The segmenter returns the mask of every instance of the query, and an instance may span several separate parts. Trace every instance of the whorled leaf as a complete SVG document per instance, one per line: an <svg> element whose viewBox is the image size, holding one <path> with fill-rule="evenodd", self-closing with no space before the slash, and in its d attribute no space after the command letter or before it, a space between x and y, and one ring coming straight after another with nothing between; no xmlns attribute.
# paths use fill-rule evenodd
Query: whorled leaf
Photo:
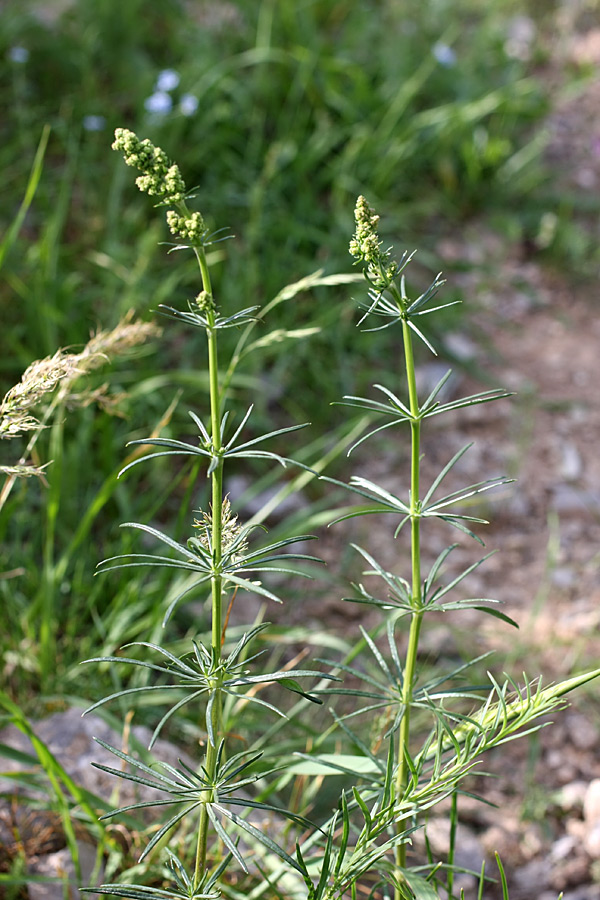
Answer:
<svg viewBox="0 0 600 900"><path fill-rule="evenodd" d="M118 808L101 817L107 819L128 811L157 807L182 807L156 831L140 857L141 862L183 818L203 806L211 807L211 820L218 814L222 830L224 820L231 821L241 829L259 840L266 847L291 864L289 855L265 834L257 838L258 829L226 807L228 806L280 815L304 828L308 827L312 830L316 827L306 818L290 810L244 796L243 790L266 776L263 772L256 774L248 771L262 755L261 751L250 756L245 752L238 753L226 760L224 756L225 743L221 741L217 751L214 777L210 776L204 767L197 773L180 759L178 768L162 761L156 761L151 765L96 738L96 742L134 770L118 769L98 763L91 763L94 767L121 779L160 791L166 796L154 800L134 802ZM227 847L236 856L229 841Z"/></svg>
<svg viewBox="0 0 600 900"><path fill-rule="evenodd" d="M205 872L196 883L194 876L188 873L184 865L171 850L167 848L168 861L164 874L169 886L159 888L145 885L111 883L98 886L79 888L83 892L126 898L130 900L217 900L221 895L218 885L219 880L228 867L231 857L227 854L213 873Z"/></svg>
<svg viewBox="0 0 600 900"><path fill-rule="evenodd" d="M162 646L148 642L135 642L127 646L141 646L161 655L166 660L165 664L153 663L143 659L115 656L95 657L82 662L121 664L143 667L167 676L172 682L153 685L141 685L114 692L94 703L84 711L85 715L111 701L127 696L152 692L185 691L184 695L163 715L152 733L149 749L153 747L163 728L172 717L186 705L204 696L211 696L216 684L223 693L261 706L274 712L279 716L286 717L275 705L262 699L244 688L252 688L260 684L279 683L287 690L300 695L313 703L322 704L322 700L317 696L303 689L296 679L305 677L338 681L335 676L315 670L289 669L252 675L247 665L261 653L239 660L240 655L254 637L268 628L268 623L263 623L243 635L227 657L215 661L209 648L197 641L192 641L193 652L180 659ZM210 741L214 743L210 714L207 708L205 716Z"/></svg>
<svg viewBox="0 0 600 900"><path fill-rule="evenodd" d="M240 458L271 459L286 467L288 463L308 469L308 467L271 451L255 449L256 445L272 438L304 428L303 424L285 427L236 444L253 410L252 404L243 417L241 422L230 439L225 442L225 435L228 412L224 413L220 424L219 445L218 449L201 419L193 411L188 412L200 432L197 444L166 438L146 438L129 442L128 446L143 445L162 447L167 449L137 458L128 464L119 472L119 476L134 466L149 459L173 455L185 455L205 457L210 461L207 472L209 476L224 458Z"/></svg>
<svg viewBox="0 0 600 900"><path fill-rule="evenodd" d="M180 557L155 555L150 553L137 553L123 554L109 558L99 563L97 568L102 571L133 567L166 567L197 573L198 577L173 599L165 613L164 622L168 621L180 599L192 590L216 577L220 578L223 584L229 584L260 595L277 602L281 602L280 598L261 583L248 577L254 573L274 572L311 578L309 573L274 564L289 560L305 561L321 563L320 558L300 553L278 553L274 552L296 543L316 539L311 535L301 535L277 541L255 550L244 549L248 536L257 526L246 526L240 529L234 540L223 549L222 557L217 563L212 552L198 538L191 538L186 546L176 541L157 529L142 523L126 522L120 527L132 527L151 535L172 549Z"/></svg>

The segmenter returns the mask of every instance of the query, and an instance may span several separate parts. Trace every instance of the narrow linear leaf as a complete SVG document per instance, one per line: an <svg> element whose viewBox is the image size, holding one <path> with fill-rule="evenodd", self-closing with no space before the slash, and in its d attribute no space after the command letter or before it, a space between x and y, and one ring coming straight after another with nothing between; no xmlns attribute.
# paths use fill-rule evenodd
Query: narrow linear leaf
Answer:
<svg viewBox="0 0 600 900"><path fill-rule="evenodd" d="M261 844L268 850L276 855L284 862L302 875L302 869L298 862L294 859L267 835L248 822L229 810L219 804L213 804L213 807L233 822L239 828L245 832Z"/></svg>
<svg viewBox="0 0 600 900"><path fill-rule="evenodd" d="M215 813L212 803L207 803L206 806L208 815L218 836L223 842L231 854L236 860L244 872L248 872L247 866L236 845L231 837L223 827Z"/></svg>
<svg viewBox="0 0 600 900"><path fill-rule="evenodd" d="M139 862L143 861L169 832L173 828L189 813L196 809L201 804L198 802L188 806L179 812L174 816L158 831L154 835L142 853L139 858Z"/></svg>

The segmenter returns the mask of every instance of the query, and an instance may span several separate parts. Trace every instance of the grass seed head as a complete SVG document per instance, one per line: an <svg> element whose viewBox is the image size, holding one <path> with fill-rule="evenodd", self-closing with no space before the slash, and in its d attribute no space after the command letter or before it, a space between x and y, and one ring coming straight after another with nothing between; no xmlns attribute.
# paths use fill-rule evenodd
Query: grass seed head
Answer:
<svg viewBox="0 0 600 900"><path fill-rule="evenodd" d="M27 431L35 430L39 424L38 420L30 413L31 409L40 403L44 395L52 391L62 379L75 377L81 373L78 355L59 350L53 356L34 361L25 371L20 382L9 390L0 404L0 438L8 439L16 437Z"/></svg>

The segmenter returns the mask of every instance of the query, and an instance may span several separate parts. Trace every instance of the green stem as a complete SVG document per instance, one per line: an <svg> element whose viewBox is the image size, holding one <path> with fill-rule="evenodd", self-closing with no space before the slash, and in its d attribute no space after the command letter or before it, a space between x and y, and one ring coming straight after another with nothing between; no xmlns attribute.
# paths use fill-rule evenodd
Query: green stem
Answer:
<svg viewBox="0 0 600 900"><path fill-rule="evenodd" d="M56 528L59 511L61 473L63 462L63 450L64 428L62 412L63 408L61 404L57 408L58 414L53 421L49 446L50 456L54 460L53 474L47 496L46 511L46 525L43 552L43 567L41 589L41 604L39 624L40 673L44 684L48 685L50 675L55 669L57 632L55 609L56 601L57 579L55 554L56 548Z"/></svg>
<svg viewBox="0 0 600 900"><path fill-rule="evenodd" d="M196 859L195 863L194 882L194 888L196 889L201 881L202 875L206 867L207 847L208 843L209 819L207 806L213 799L213 795L212 790L207 792L206 802L201 805L197 837ZM216 765L217 748L208 741L205 762L205 767L208 773L214 773ZM213 704L216 708L217 703Z"/></svg>
<svg viewBox="0 0 600 900"><path fill-rule="evenodd" d="M208 348L209 382L212 450L217 456L222 449L221 434L221 398L219 382L217 334L214 324L214 312L210 311L207 317L210 324L207 330ZM211 507L213 566L218 571L222 558L222 520L223 498L223 466L221 458L211 476ZM218 664L221 654L222 606L222 576L216 572L211 580L212 598L212 648L214 665ZM201 248L197 253L201 269L204 289L207 293L211 294L210 278L204 253Z"/></svg>
<svg viewBox="0 0 600 900"><path fill-rule="evenodd" d="M448 870L446 887L449 898L452 900L454 883L454 864L456 845L456 839L458 823L458 793L456 790L452 793L451 800L450 826L448 861L449 866Z"/></svg>
<svg viewBox="0 0 600 900"><path fill-rule="evenodd" d="M411 601L412 611L402 689L402 699L403 715L399 730L396 787L396 795L399 800L404 794L408 781L408 767L406 761L406 753L409 749L411 712L420 632L424 612L421 579L420 540L420 443L421 421L416 384L415 365L410 331L407 321L403 318L402 323L406 370L411 416L411 476L410 499L411 543ZM396 864L398 868L404 868L406 863L406 845L402 843L396 847ZM395 894L396 900L400 900L401 894L397 887Z"/></svg>
<svg viewBox="0 0 600 900"><path fill-rule="evenodd" d="M214 573L211 579L211 612L212 616L211 649L215 683L213 687L214 701L212 706L211 721L214 743L207 741L205 764L208 780L212 781L216 773L217 753L222 731L221 659L222 623L222 578L219 571L223 553L222 513L223 509L223 466L221 458L211 476L211 537ZM214 311L209 310L207 314L208 325L207 329L211 438L213 453L218 456L222 448L221 433L221 396L219 380L217 334ZM207 804L213 801L212 790L208 790L205 803L201 806L198 829L194 882L194 888L198 886L206 866L209 823ZM210 274L203 247L196 247L195 251L201 272L204 291L212 297Z"/></svg>

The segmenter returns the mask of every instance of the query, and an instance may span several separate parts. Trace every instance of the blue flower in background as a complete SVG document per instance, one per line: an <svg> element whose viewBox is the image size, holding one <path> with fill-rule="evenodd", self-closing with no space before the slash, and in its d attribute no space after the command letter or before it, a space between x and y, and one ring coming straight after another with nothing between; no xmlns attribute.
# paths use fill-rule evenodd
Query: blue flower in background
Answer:
<svg viewBox="0 0 600 900"><path fill-rule="evenodd" d="M457 58L455 51L448 45L442 42L438 42L432 46L432 52L438 63L444 67L452 67L456 64Z"/></svg>
<svg viewBox="0 0 600 900"><path fill-rule="evenodd" d="M98 115L86 115L83 120L83 128L87 131L100 131L104 129L106 125L106 120L104 116Z"/></svg>
<svg viewBox="0 0 600 900"><path fill-rule="evenodd" d="M29 51L27 48L20 46L14 46L9 49L7 54L9 59L13 62L23 64L28 61L29 57Z"/></svg>
<svg viewBox="0 0 600 900"><path fill-rule="evenodd" d="M180 76L174 69L165 69L160 72L157 78L155 89L156 93L168 92L176 89L180 82Z"/></svg>
<svg viewBox="0 0 600 900"><path fill-rule="evenodd" d="M197 110L199 103L198 98L192 94L187 93L182 95L179 106L180 112L185 116L193 116Z"/></svg>
<svg viewBox="0 0 600 900"><path fill-rule="evenodd" d="M149 112L158 115L165 115L171 111L173 106L173 101L170 95L164 91L155 91L152 95L145 100L144 105L145 109Z"/></svg>

